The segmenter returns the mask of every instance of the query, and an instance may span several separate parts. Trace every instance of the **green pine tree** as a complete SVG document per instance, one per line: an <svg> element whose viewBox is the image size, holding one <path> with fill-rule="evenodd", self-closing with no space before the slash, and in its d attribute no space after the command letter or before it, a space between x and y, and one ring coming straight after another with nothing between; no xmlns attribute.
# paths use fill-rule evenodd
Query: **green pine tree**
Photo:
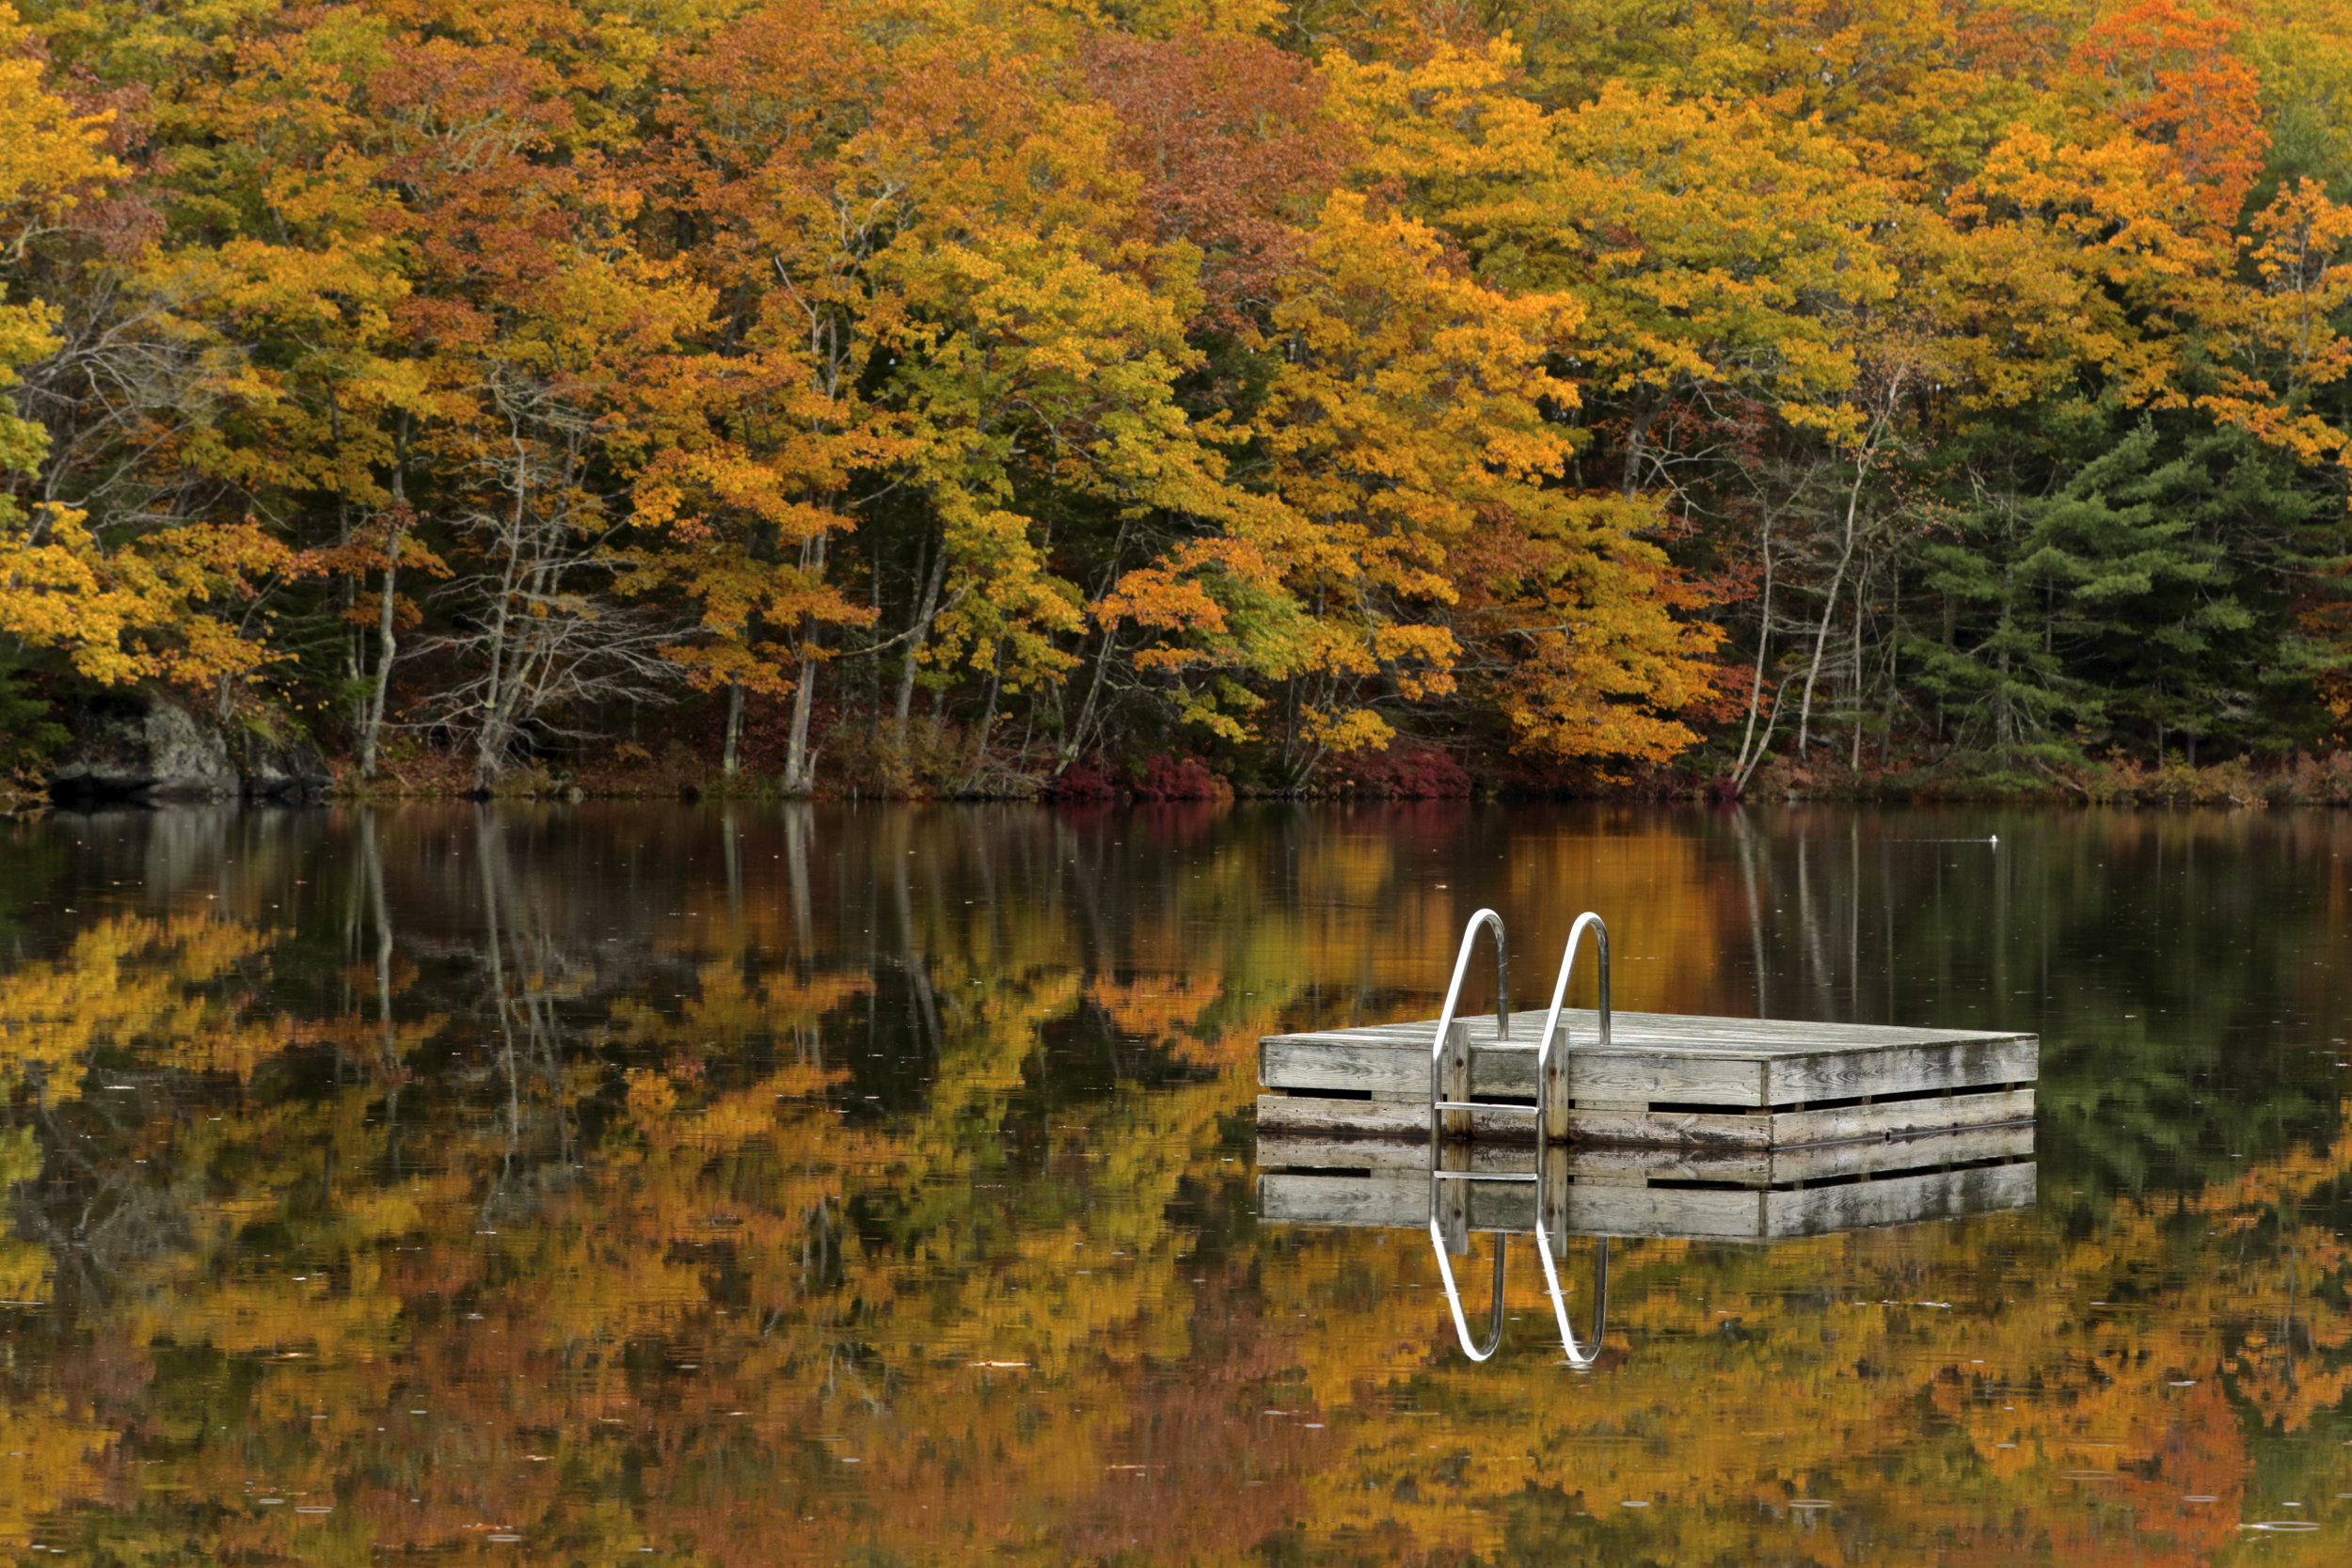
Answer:
<svg viewBox="0 0 2352 1568"><path fill-rule="evenodd" d="M2170 431L2155 418L2122 419L2079 404L2043 411L2036 434L2009 430L1999 462L1985 461L1988 441L1962 467L1970 486L1945 535L1925 546L1926 587L1945 603L1947 635L1910 641L1919 684L1942 701L1961 740L2010 766L2077 759L2086 745L2106 744L2157 757L2169 747L2207 745L2209 756L2310 742L2328 726L2312 682L2336 657L2301 634L2295 614L2297 594L2313 592L2344 546L2330 502L2283 461L2237 432L2202 427Z"/></svg>

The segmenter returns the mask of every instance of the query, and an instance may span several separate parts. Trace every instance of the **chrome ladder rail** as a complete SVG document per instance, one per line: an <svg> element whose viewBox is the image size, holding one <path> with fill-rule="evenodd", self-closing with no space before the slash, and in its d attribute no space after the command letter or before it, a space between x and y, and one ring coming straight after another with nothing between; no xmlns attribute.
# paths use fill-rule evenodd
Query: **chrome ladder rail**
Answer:
<svg viewBox="0 0 2352 1568"><path fill-rule="evenodd" d="M1588 1349L1580 1347L1567 1309L1550 1241L1555 1232L1565 1238L1566 1206L1561 1183L1547 1179L1539 1181L1535 1231L1539 1263L1565 1357L1573 1370L1588 1370L1597 1363L1605 1336L1608 1301L1608 1237L1596 1237L1594 1328ZM1539 1171L1549 1174L1549 1162L1539 1164Z"/></svg>
<svg viewBox="0 0 2352 1568"><path fill-rule="evenodd" d="M1539 1259L1567 1363L1577 1370L1589 1370L1598 1360L1605 1334L1608 1295L1608 1238L1596 1238L1596 1301L1592 1338L1589 1350L1581 1350L1567 1310L1546 1231L1539 1226L1536 1234Z"/></svg>
<svg viewBox="0 0 2352 1568"><path fill-rule="evenodd" d="M1504 1264L1509 1236L1499 1231L1492 1234L1494 1253L1490 1317L1487 1333L1483 1344L1472 1340L1454 1275L1450 1264L1447 1242L1436 1202L1438 1190L1433 1181L1433 1208L1430 1229L1445 1294L1461 1349L1471 1362L1482 1362L1492 1356L1500 1346L1504 1327Z"/></svg>
<svg viewBox="0 0 2352 1568"><path fill-rule="evenodd" d="M1491 908L1481 908L1469 918L1433 1040L1431 1062L1431 1110L1432 1170L1438 1169L1437 1152L1448 1130L1467 1135L1471 1132L1470 1114L1479 1109L1521 1110L1525 1107L1484 1105L1470 1100L1470 1048L1466 1027L1457 1040L1453 1027L1464 980L1481 927L1492 927L1496 956L1498 1039L1496 1048L1511 1049L1507 942L1502 918Z"/></svg>
<svg viewBox="0 0 2352 1568"><path fill-rule="evenodd" d="M1606 924L1598 914L1589 911L1577 917L1569 934L1537 1049L1538 1148L1551 1139L1566 1140L1571 1104L1566 1080L1566 1050L1561 1037L1565 1032L1562 1018L1581 941L1588 931L1594 936L1597 964L1597 1046L1605 1051L1612 1043L1611 962Z"/></svg>

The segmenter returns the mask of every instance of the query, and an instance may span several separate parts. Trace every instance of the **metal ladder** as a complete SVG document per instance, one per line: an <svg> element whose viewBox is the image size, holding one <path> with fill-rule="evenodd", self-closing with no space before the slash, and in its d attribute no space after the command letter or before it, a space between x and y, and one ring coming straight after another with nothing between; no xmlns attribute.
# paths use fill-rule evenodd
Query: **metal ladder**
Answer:
<svg viewBox="0 0 2352 1568"><path fill-rule="evenodd" d="M1567 1136L1569 1108L1561 1019L1581 941L1589 930L1595 940L1598 962L1597 1045L1607 1050L1612 1040L1611 974L1607 929L1600 916L1589 911L1579 915L1572 926L1542 1032L1532 1044L1512 1041L1507 940L1502 916L1484 907L1473 913L1467 926L1433 1040L1431 1065L1430 1128L1434 1172L1439 1164L1435 1155L1448 1133L1470 1136L1474 1113L1531 1114L1536 1118L1537 1148ZM1492 927L1496 953L1498 1039L1475 1049L1489 1052L1533 1052L1536 1058L1537 1099L1534 1105L1470 1099L1471 1048L1466 1026L1457 1033L1454 1023L1463 984L1481 927Z"/></svg>
<svg viewBox="0 0 2352 1568"><path fill-rule="evenodd" d="M1581 1348L1570 1324L1549 1241L1556 1224L1565 1232L1565 1203L1547 1179L1549 1145L1567 1139L1569 1101L1562 1016L1582 939L1591 932L1597 953L1597 1045L1606 1050L1612 1039L1611 972L1606 924L1595 911L1581 913L1572 925L1541 1034L1531 1043L1512 1042L1507 939L1502 918L1491 909L1481 908L1468 921L1432 1045L1430 1110L1431 1234L1458 1341L1471 1361L1484 1361L1499 1347L1502 1331L1505 1234L1496 1233L1491 1322L1485 1340L1472 1340L1450 1262L1446 1226L1449 1182L1534 1182L1537 1184L1536 1244L1549 1295L1569 1365L1588 1369L1598 1354L1606 1314L1607 1250L1605 1238L1597 1244L1596 1331L1589 1350ZM1457 1035L1454 1022L1464 980L1481 928L1490 927L1495 936L1498 1039L1475 1049L1535 1053L1537 1100L1534 1105L1470 1099L1470 1045L1466 1025ZM1473 1115L1480 1112L1534 1115L1536 1128L1535 1169L1523 1174L1444 1169L1442 1155L1447 1133L1471 1134Z"/></svg>

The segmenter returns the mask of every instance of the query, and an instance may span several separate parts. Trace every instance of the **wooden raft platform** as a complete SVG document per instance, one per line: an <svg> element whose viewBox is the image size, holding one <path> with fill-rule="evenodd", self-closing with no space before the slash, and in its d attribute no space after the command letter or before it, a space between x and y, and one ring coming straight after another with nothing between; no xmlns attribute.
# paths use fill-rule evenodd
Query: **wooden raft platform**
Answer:
<svg viewBox="0 0 2352 1568"><path fill-rule="evenodd" d="M1579 1141L1623 1145L1767 1149L2030 1122L2035 1116L2040 1040L2032 1035L1616 1011L1608 1051L1597 1048L1597 1014L1564 1013L1570 1136ZM1258 1127L1263 1132L1426 1139L1430 1125L1430 1061L1437 1022L1433 1021L1266 1037L1261 1041ZM1498 1023L1488 1015L1456 1022L1470 1047L1471 1098L1532 1105L1535 1097L1535 1057L1531 1050L1494 1051ZM1470 1112L1470 1136L1479 1140L1534 1142L1534 1117L1505 1110ZM1511 1043L1524 1047L1541 1025L1541 1016L1520 1013Z"/></svg>
<svg viewBox="0 0 2352 1568"><path fill-rule="evenodd" d="M2038 1180L2032 1128L2010 1125L1807 1149L1701 1151L1556 1145L1546 1151L1543 1181L1449 1181L1433 1197L1447 1207L1450 1250L1460 1251L1470 1231L1529 1234L1549 1191L1558 1235L1763 1242L2010 1212L2033 1206ZM1268 1223L1425 1230L1433 1214L1427 1144L1333 1138L1261 1136L1257 1152L1260 1217ZM1454 1145L1448 1167L1496 1174L1530 1168L1533 1150L1486 1145Z"/></svg>

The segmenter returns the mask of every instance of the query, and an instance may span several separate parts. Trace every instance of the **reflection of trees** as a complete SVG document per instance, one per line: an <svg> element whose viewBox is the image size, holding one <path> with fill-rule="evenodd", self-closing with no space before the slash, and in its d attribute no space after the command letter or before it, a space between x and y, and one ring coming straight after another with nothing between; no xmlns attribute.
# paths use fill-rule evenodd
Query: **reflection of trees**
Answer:
<svg viewBox="0 0 2352 1568"><path fill-rule="evenodd" d="M247 984L267 945L259 931L187 914L160 920L118 913L96 919L77 933L59 958L24 963L0 981L0 1085L14 1105L8 1131L21 1153L12 1206L16 1238L38 1244L46 1255L44 1293L70 1308L104 1304L145 1268L188 1243L193 1196L157 1157L156 1118L168 1116L169 1088L192 1073L244 1075L282 1049L285 1036L248 1004Z"/></svg>
<svg viewBox="0 0 2352 1568"><path fill-rule="evenodd" d="M2340 1240L2352 1144L2246 1168L2191 1202L2122 1200L2080 1236L2015 1216L1751 1249L1649 1242L1622 1246L1612 1273L1612 1313L1632 1355L1606 1374L1575 1379L1549 1354L1506 1345L1500 1372L1429 1354L1429 1274L1362 1232L1308 1233L1263 1268L1268 1317L1322 1323L1300 1341L1312 1419L1335 1433L1352 1461L1317 1475L1300 1561L1360 1561L1365 1541L1387 1540L1397 1553L1438 1546L1512 1562L2207 1562L2225 1551L2242 1519L2332 1515L2325 1501L2352 1479L2339 1435L2352 1370L2352 1262ZM1513 1309L1539 1322L1546 1307L1531 1283L1512 1291ZM1645 1520L1629 1521L1626 1500L1654 1505ZM1809 1519L1798 1498L1832 1505Z"/></svg>
<svg viewBox="0 0 2352 1568"><path fill-rule="evenodd" d="M588 1561L675 1552L714 1562L947 1560L969 1547L1019 1560L1486 1560L2010 1562L2020 1536L2097 1561L2131 1511L2139 1561L2201 1561L2257 1497L2329 1497L2348 1353L2339 1107L2314 1065L2272 1055L2249 1096L2197 1092L2254 1031L2264 984L2319 1006L2342 909L2242 898L2235 952L2179 947L2201 883L2164 881L2189 852L2277 867L2330 852L2290 823L2230 837L2189 818L2116 821L1990 879L1880 820L1824 847L1818 819L1476 812L852 812L797 806L712 812L448 808L221 822L160 881L43 933L0 977L8 1099L0 1143L18 1209L0 1274L41 1312L1 1307L0 1437L44 1466L0 1513L0 1541L45 1525L116 1557L312 1559L465 1544L506 1521L534 1555ZM2043 1153L2064 1225L2006 1220L1751 1251L1642 1243L1614 1259L1610 1370L1572 1381L1520 1330L1486 1370L1458 1364L1423 1248L1258 1226L1247 1160L1255 1037L1278 1026L1424 1013L1464 908L1503 906L1524 952L1554 949L1577 906L1624 909L1622 1000L1698 1008L1772 1011L2010 1019L2021 985L2047 999L2060 1123ZM69 855L74 887L134 883L157 853L130 829ZM2117 1028L2122 987L2197 1010ZM2185 1133L2160 1126L2175 1093L2217 1101ZM299 1517L249 1501L258 1484L337 1512ZM1803 1534L1788 1501L1811 1492L1839 1505ZM2066 1469L2117 1474L2077 1506ZM2125 940L2172 944L2137 975ZM2180 907L2132 905L2140 877ZM1512 1310L1549 1313L1523 1279Z"/></svg>
<svg viewBox="0 0 2352 1568"><path fill-rule="evenodd" d="M165 1184L120 1151L135 1140L87 1102L72 1101L62 1107L39 1107L31 1113L28 1126L47 1156L36 1180L22 1183L10 1216L16 1239L39 1244L49 1259L46 1297L70 1313L103 1307L118 1288L187 1245L193 1236L185 1195Z"/></svg>
<svg viewBox="0 0 2352 1568"><path fill-rule="evenodd" d="M827 1560L874 1507L844 1493L833 1456L795 1433L850 1425L873 1446L878 1497L902 1483L941 1513L1004 1459L1045 1465L1033 1490L1070 1495L1069 1517L1119 1517L1078 1500L1105 1481L1068 1446L1119 1439L1118 1400L1078 1423L1040 1385L1090 1377L1086 1344L1136 1317L1136 1291L1178 1265L1158 1212L1231 1090L1182 1060L1205 1046L1194 1015L1222 992L1105 977L1098 997L1057 920L1084 900L1019 898L989 907L990 929L966 935L939 834L917 823L857 861L827 854L803 807L767 826L723 820L717 844L638 843L619 869L629 897L585 899L610 875L547 816L464 813L336 822L320 855L290 876L236 876L188 919L249 949L210 1053L193 1035L165 1049L132 1021L160 1011L162 991L213 995L162 930L119 932L79 966L82 979L150 988L41 1057L60 1070L108 1050L157 1056L141 1069L169 1091L95 1148L54 1125L35 1133L135 1192L140 1159L175 1172L186 1225L122 1267L138 1288L101 1300L51 1288L52 1308L152 1345L156 1402L203 1407L182 1449L137 1423L119 1435L120 1465L170 1464L190 1497L135 1496L86 1522L118 1546L192 1531L217 1554L263 1548L275 1515L215 1521L208 1499L239 1499L256 1465L279 1491L326 1497L385 1540L452 1541L486 1509L610 1548L675 1536L764 1561L785 1518L816 1513L808 1558ZM948 1443L893 1482L883 1463L910 1404L939 1397ZM966 1340L968 1356L1026 1364L928 1388L936 1345ZM1013 880L1043 881L1057 840L1013 833ZM62 1160L35 1184L44 1216L82 1198ZM642 1506L592 1520L564 1501L569 1488L618 1495ZM254 918L300 884L311 917L289 931ZM974 1517L1001 1535L1024 1509L1016 1487ZM393 1431L413 1401L443 1417L432 1437ZM1185 1105L1131 1092L1138 1076L1191 1091ZM264 1053L237 1035L268 1015L285 1021ZM1107 1249L1100 1274L1069 1269L1087 1240Z"/></svg>
<svg viewBox="0 0 2352 1568"><path fill-rule="evenodd" d="M1732 817L1724 833L1756 984L1747 1006L1776 1016L2030 1029L2043 1036L2042 1140L2045 1188L2143 1192L2188 1189L2238 1175L2236 1161L2332 1137L2341 1121L2332 1072L2302 1046L2322 1022L2346 1007L2340 963L2345 892L2312 869L2352 851L2352 825L2334 814L2095 812L2071 816L1979 810L1881 815L1795 809Z"/></svg>

